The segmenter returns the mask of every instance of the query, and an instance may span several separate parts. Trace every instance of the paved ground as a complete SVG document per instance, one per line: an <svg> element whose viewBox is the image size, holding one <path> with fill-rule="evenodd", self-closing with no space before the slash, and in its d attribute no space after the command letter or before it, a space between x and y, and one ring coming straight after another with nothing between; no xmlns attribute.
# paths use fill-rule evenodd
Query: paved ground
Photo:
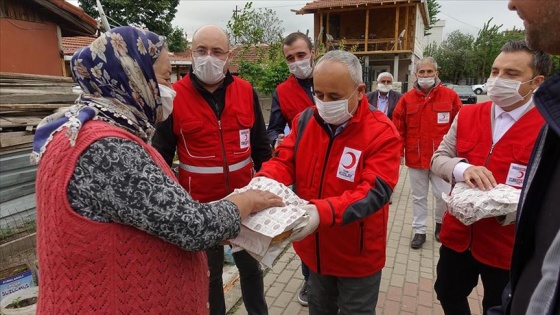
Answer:
<svg viewBox="0 0 560 315"><path fill-rule="evenodd" d="M430 216L427 239L422 249L414 250L410 248L412 215L411 206L411 194L408 176L408 168L404 166L401 169L399 182L394 192L393 203L390 207L387 253L387 260L382 275L382 280L376 314L381 315L443 314L441 308L432 287L436 277L435 269L439 255L438 250L440 245L433 239L433 210ZM270 315L283 314L289 315L308 314L308 308L301 306L297 300L297 295L303 280L300 269L300 262L291 245L278 260L272 269L267 271L265 278L265 289ZM229 314L242 315L247 314L240 299L240 290L236 272L234 267L227 267L224 279ZM482 288L480 284L469 297L471 309L473 315L481 314ZM429 198L429 209L432 209L432 198Z"/></svg>

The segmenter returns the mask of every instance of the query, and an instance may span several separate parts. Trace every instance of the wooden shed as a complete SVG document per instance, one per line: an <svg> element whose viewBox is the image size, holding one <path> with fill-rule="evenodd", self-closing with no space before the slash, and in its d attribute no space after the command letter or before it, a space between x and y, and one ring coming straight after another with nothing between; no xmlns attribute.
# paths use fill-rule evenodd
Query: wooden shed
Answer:
<svg viewBox="0 0 560 315"><path fill-rule="evenodd" d="M78 95L72 93L73 80L65 75L64 61L61 42L62 36L74 36L79 35L92 36L97 30L97 21L85 14L83 10L63 0L1 0L0 5L0 72L0 264L4 269L12 264L29 263L34 260L35 193L36 166L30 164L30 156L32 143L36 126L43 118L59 108L73 104Z"/></svg>

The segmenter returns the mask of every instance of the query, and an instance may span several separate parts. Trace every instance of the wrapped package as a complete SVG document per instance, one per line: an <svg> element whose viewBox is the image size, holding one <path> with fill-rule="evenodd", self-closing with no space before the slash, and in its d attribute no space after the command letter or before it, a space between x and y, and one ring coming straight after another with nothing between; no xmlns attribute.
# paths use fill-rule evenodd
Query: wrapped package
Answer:
<svg viewBox="0 0 560 315"><path fill-rule="evenodd" d="M465 225L470 225L483 218L494 217L503 225L514 223L517 208L520 196L520 190L504 184L499 184L491 190L487 191L483 191L477 188L470 188L465 182L459 182L454 187L450 195L442 194L444 200L448 206L448 211Z"/></svg>
<svg viewBox="0 0 560 315"><path fill-rule="evenodd" d="M264 177L258 177L252 180L250 184L240 189L236 189L234 193L240 193L250 189L257 189L267 191L282 197L285 207L272 207L250 215L242 221L241 232L235 239L230 240L234 251L245 250L255 258L271 269L272 264L285 247L287 240L293 231L304 227L307 223L308 219L305 211L300 207L309 203L300 198L288 187L272 179Z"/></svg>

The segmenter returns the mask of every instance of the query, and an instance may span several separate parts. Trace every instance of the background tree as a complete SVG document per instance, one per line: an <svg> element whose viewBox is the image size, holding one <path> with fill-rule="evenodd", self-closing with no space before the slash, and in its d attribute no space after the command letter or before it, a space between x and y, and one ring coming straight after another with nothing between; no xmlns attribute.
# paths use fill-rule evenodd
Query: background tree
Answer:
<svg viewBox="0 0 560 315"><path fill-rule="evenodd" d="M184 30L184 29L175 26L173 29L172 33L171 33L167 36L168 38L168 42L169 50L172 52L181 52L185 51L188 45L188 42L186 34Z"/></svg>
<svg viewBox="0 0 560 315"><path fill-rule="evenodd" d="M429 21L429 25L425 27L424 31L424 35L426 36L431 34L429 31L432 27L438 20L437 15L440 11L441 5L435 0L428 0L427 5L428 5Z"/></svg>
<svg viewBox="0 0 560 315"><path fill-rule="evenodd" d="M171 23L175 16L179 0L160 0L156 1L148 0L107 0L101 1L105 13L111 25L133 25L148 29L151 31L169 38L170 51L183 51L186 47L186 38L183 42L183 36L177 36L183 33L181 29L173 27ZM78 0L80 6L88 14L95 18L99 17L96 5L96 0Z"/></svg>
<svg viewBox="0 0 560 315"><path fill-rule="evenodd" d="M268 9L252 9L252 2L248 2L241 11L235 11L227 24L227 30L230 41L234 44L242 44L241 48L237 50L236 55L233 57L232 64L239 65L239 76L249 81L257 91L263 94L270 95L278 85L289 76L289 71L284 59L282 50L283 32L282 22L276 15L275 11ZM256 59L249 61L242 58L249 55L255 56Z"/></svg>
<svg viewBox="0 0 560 315"><path fill-rule="evenodd" d="M244 7L239 13L236 9L227 25L227 30L230 40L234 44L241 44L250 45L266 43L267 44L271 44L276 42L281 39L284 29L282 26L282 21L276 16L276 12L270 9L252 9L252 2L247 2Z"/></svg>
<svg viewBox="0 0 560 315"><path fill-rule="evenodd" d="M476 38L471 35L461 32L457 30L451 33L448 37L441 45L431 44L426 47L423 55L432 56L437 60L441 69L440 74L441 79L454 84L463 83L469 84L484 83L489 76L491 67L501 48L508 40L516 40L523 39L525 35L524 31L516 29L501 31L502 25L492 25L492 18L483 25Z"/></svg>

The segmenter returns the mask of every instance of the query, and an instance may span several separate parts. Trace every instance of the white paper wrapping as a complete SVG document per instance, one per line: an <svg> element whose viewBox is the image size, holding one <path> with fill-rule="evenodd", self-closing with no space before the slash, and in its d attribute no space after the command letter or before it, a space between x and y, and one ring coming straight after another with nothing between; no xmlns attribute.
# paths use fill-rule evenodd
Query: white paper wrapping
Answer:
<svg viewBox="0 0 560 315"><path fill-rule="evenodd" d="M513 223L519 200L521 190L503 184L499 184L493 189L489 191L483 191L477 188L470 188L465 182L460 182L455 185L450 195L442 193L442 197L448 205L448 211L459 220L466 225L470 225L483 218L492 217L501 217L497 219L504 225Z"/></svg>
<svg viewBox="0 0 560 315"><path fill-rule="evenodd" d="M269 268L286 245L285 242L272 243L273 238L287 231L300 229L307 224L308 219L305 211L300 207L309 203L300 198L288 187L272 179L264 177L257 177L248 185L240 189L236 189L234 193L240 193L250 189L257 189L271 192L281 197L286 206L282 207L272 207L251 215L243 220L240 234L235 239L229 240L233 247L233 251L238 251L243 249L250 253L253 257Z"/></svg>

